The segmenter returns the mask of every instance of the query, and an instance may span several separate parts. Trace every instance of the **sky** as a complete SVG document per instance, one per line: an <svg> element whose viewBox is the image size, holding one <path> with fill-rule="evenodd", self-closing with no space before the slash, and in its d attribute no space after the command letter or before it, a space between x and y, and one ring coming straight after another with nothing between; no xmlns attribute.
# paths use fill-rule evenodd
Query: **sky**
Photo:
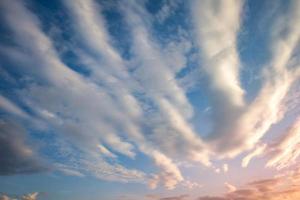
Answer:
<svg viewBox="0 0 300 200"><path fill-rule="evenodd" d="M0 200L206 200L293 200L300 198L300 0L137 0L53 0L49 1L27 0L0 0Z"/></svg>

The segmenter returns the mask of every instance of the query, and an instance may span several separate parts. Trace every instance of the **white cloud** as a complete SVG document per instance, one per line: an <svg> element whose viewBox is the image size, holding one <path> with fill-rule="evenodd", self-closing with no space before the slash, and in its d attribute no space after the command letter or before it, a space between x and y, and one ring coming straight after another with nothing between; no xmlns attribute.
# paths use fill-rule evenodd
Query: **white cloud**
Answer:
<svg viewBox="0 0 300 200"><path fill-rule="evenodd" d="M203 63L202 67L209 77L212 90L217 97L224 97L223 101L228 104L227 106L233 111L244 105L244 101L243 96L244 92L240 85L239 76L239 66L240 68L239 57L237 51L237 35L239 30L243 1L232 0L228 1L198 1L193 4L193 12L198 43L200 47L201 57ZM225 105L216 109L224 109Z"/></svg>
<svg viewBox="0 0 300 200"><path fill-rule="evenodd" d="M93 159L95 153L100 151L97 147L99 141L109 144L112 149L129 156L134 156L132 150L132 145L127 142L123 142L119 137L115 135L115 127L110 126L109 123L105 123L101 119L105 118L109 121L113 121L122 123L128 121L125 115L121 114L121 111L112 104L113 101L107 93L96 85L86 80L80 75L73 71L61 62L48 38L39 28L39 23L35 17L26 9L22 2L14 1L3 1L5 18L9 21L9 25L16 36L16 42L23 48L30 52L33 61L38 61L39 65L23 66L32 77L39 79L43 79L44 82L49 83L48 87L33 84L19 93L24 95L23 101L34 110L33 104L38 108L42 108L57 115L57 118L48 121L58 129L60 134L64 134L66 138L82 151L86 153L91 160L81 160L77 158L78 162L86 165L88 170L101 178L101 166L104 170L104 173L110 174L110 176L103 175L103 178L118 180L118 176L121 176L120 181L130 179L130 176L142 178L135 169L131 171L118 165L109 164L103 159ZM35 38L29 42L28 38ZM65 101L68 106L63 106ZM13 15L11 13L18 13Z"/></svg>
<svg viewBox="0 0 300 200"><path fill-rule="evenodd" d="M32 84L18 93L24 97L23 101L36 112L46 111L54 116L47 119L51 126L56 128L58 132L66 140L72 143L84 155L85 159L78 157L66 163L64 168L58 168L59 170L69 174L80 174L84 172L93 174L101 179L119 181L135 181L144 182L145 173L132 169L128 169L118 164L110 164L100 157L99 142L108 147L113 151L133 158L136 154L136 150L132 143L133 141L140 151L153 158L155 164L163 171L159 173L160 180L167 188L173 189L183 178L179 169L170 158L161 152L145 139L137 122L141 120L139 104L131 92L132 88L122 82L126 72L121 59L110 45L105 29L104 23L93 6L95 3L91 1L79 1L69 6L76 20L79 32L87 39L86 43L97 53L107 59L103 64L115 64L115 72L109 67L99 70L94 69L95 78L106 76L114 80L116 88L109 86L112 82L104 80L105 85L100 85L93 79L87 79L69 68L59 58L48 37L40 30L38 20L25 7L21 2L14 1L4 3L6 7L5 17L9 20L9 25L16 36L16 42L30 53L34 63L38 61L40 66L29 65L27 73L34 78L41 79L49 85L47 86ZM159 61L158 64L163 68L158 68L154 71L150 70L149 73L155 75L157 81L148 80L149 74L140 74L139 78L145 88L144 92L157 104L165 99L182 108L173 113L181 112L178 116L182 123L184 129L176 128L178 133L185 137L191 137L185 134L194 134L185 123L181 115L190 116L191 108L184 94L175 82L165 80L174 76L169 68ZM150 50L154 56L159 56L151 46L151 42L145 46L139 45L141 53ZM161 86L165 87L159 95L152 91ZM142 34L137 42L145 43ZM17 10L18 15L12 15L10 10ZM28 43L28 38L36 38L33 42ZM98 75L101 70L103 76ZM94 43L90 40L100 41ZM92 26L84 26L88 23ZM163 69L162 73L156 73ZM107 157L109 151L105 151Z"/></svg>
<svg viewBox="0 0 300 200"><path fill-rule="evenodd" d="M242 159L242 167L247 167L250 161L255 157L260 155L264 152L266 148L266 144L261 144L263 145L258 145L255 149Z"/></svg>
<svg viewBox="0 0 300 200"><path fill-rule="evenodd" d="M4 194L2 195L0 195L0 200L37 200L39 195L39 192L32 192L34 193L25 194L19 197L15 198L16 197L11 197Z"/></svg>
<svg viewBox="0 0 300 200"><path fill-rule="evenodd" d="M271 31L270 47L271 51L270 60L262 71L263 77L262 86L253 101L247 102L244 97L245 92L240 83L240 62L237 47L238 34L240 29L243 1L230 0L226 1L192 1L194 19L201 56L201 66L209 81L208 92L212 99L212 104L208 108L213 117L214 127L208 139L203 140L192 123L195 110L187 95L188 91L177 77L178 73L187 66L186 54L191 48L192 43L187 36L180 35L177 41L172 41L163 47L152 31L151 20L142 2L136 1L118 2L118 8L130 33L130 60L125 60L113 45L114 38L109 33L100 3L90 0L64 1L71 19L76 39L80 39L80 45L73 44L74 52L83 66L91 70L91 74L86 76L73 70L62 61L50 39L41 29L41 23L35 15L27 9L24 2L16 0L3 0L1 4L1 10L6 21L12 32L14 42L18 47L0 48L1 52L5 51L5 55L16 63L16 70L33 80L17 91L16 96L36 117L40 117L51 129L55 129L55 136L70 146L59 144L57 151L63 151L69 147L72 151L64 157L64 163L55 163L56 170L66 174L78 176L92 175L101 179L113 181L148 183L150 188L156 188L159 184L173 190L179 183L189 188L201 187L201 184L186 180L177 163L199 163L212 168L218 173L229 171L228 163L218 168L214 167L212 158L221 159L225 157L233 157L256 146L257 148L243 159L242 166L247 166L251 159L263 153L267 147L258 145L260 140L273 124L278 123L289 109L289 92L300 76L300 71L294 57L294 50L297 46L300 34L299 23L300 3L296 1L290 7L288 12L279 16L275 21ZM275 155L266 166L286 166L288 162L295 161L300 152L296 150L299 146L295 131L291 131L279 145L278 149L274 147ZM158 170L149 175L141 170L129 169L117 160L121 155L135 160L139 153L151 158ZM5 111L21 117L27 117L26 113L13 102L0 95L0 106ZM157 17L162 22L171 15L173 6L178 6L170 2L162 8ZM233 191L233 186L226 184L229 189ZM288 23L282 23L288 18Z"/></svg>
<svg viewBox="0 0 300 200"><path fill-rule="evenodd" d="M155 16L160 23L164 23L171 15L175 13L179 6L179 1L175 0L167 0L169 1L164 1L164 3L160 9L156 14Z"/></svg>
<svg viewBox="0 0 300 200"><path fill-rule="evenodd" d="M266 165L268 167L276 167L277 169L281 169L287 167L288 167L296 163L297 159L300 155L300 138L299 134L300 130L300 118L298 118L285 134L274 144L270 144L268 147L267 153L271 156L270 157Z"/></svg>
<svg viewBox="0 0 300 200"><path fill-rule="evenodd" d="M118 157L117 156L111 152L105 147L104 146L99 144L98 147L101 153L106 156L114 158Z"/></svg>
<svg viewBox="0 0 300 200"><path fill-rule="evenodd" d="M29 116L21 109L8 99L1 95L0 96L0 108L1 108L8 112L18 116L21 117L26 118Z"/></svg>
<svg viewBox="0 0 300 200"><path fill-rule="evenodd" d="M21 198L21 200L36 200L39 194L38 192L34 192L34 193L23 195Z"/></svg>
<svg viewBox="0 0 300 200"><path fill-rule="evenodd" d="M214 128L210 134L210 138L216 138L217 142L213 147L217 151L225 151L232 148L228 141L224 138L231 134L236 134L232 131L232 127L235 127L234 121L237 120L245 106L244 93L240 83L239 77L240 65L239 56L237 50L237 36L239 32L240 22L243 5L243 1L229 0L231 1L195 1L192 5L192 13L198 45L200 49L201 67L209 79L209 91L211 98Z"/></svg>
<svg viewBox="0 0 300 200"><path fill-rule="evenodd" d="M68 8L73 17L73 21L76 25L76 29L80 34L81 37L85 44L86 44L96 52L101 58L99 60L104 60L102 67L106 69L106 72L110 71L110 75L118 77L122 77L126 76L126 71L122 59L116 50L112 47L111 43L111 39L108 34L105 27L106 27L104 19L97 13L101 12L101 7L95 1L91 0L84 1L80 0L73 1L69 0L64 0L65 4Z"/></svg>
<svg viewBox="0 0 300 200"><path fill-rule="evenodd" d="M222 169L223 169L223 173L224 171L225 173L229 171L229 167L228 164L223 164Z"/></svg>
<svg viewBox="0 0 300 200"><path fill-rule="evenodd" d="M71 176L73 176L84 177L85 175L75 169L73 169L69 166L63 164L57 163L55 164L54 165L57 171L59 171L66 175Z"/></svg>
<svg viewBox="0 0 300 200"><path fill-rule="evenodd" d="M270 61L262 71L264 77L262 86L254 100L246 104L244 101L243 92L239 83L239 57L236 48L237 35L239 30L240 22L240 15L242 7L242 1L229 1L216 3L211 1L203 1L193 4L195 22L198 35L198 41L203 62L203 67L210 79L213 107L213 123L216 125L210 135L212 137L210 142L220 157L233 157L242 152L253 147L270 128L272 124L278 123L284 116L286 112L286 107L285 102L288 97L288 93L299 76L297 69L289 67L293 52L298 43L299 37L298 18L300 8L297 1L292 2L289 8L290 12L279 15L274 21L271 32L270 48L271 52ZM289 23L283 23L287 17L289 19ZM216 11L221 9L221 13Z"/></svg>

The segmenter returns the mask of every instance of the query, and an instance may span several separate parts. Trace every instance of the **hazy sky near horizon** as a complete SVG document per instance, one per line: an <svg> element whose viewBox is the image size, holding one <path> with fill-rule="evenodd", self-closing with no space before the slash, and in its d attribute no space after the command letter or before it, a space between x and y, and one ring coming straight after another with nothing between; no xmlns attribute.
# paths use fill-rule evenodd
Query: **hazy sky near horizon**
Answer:
<svg viewBox="0 0 300 200"><path fill-rule="evenodd" d="M0 0L0 200L83 200L241 200L294 200L300 197L300 0L123 0Z"/></svg>

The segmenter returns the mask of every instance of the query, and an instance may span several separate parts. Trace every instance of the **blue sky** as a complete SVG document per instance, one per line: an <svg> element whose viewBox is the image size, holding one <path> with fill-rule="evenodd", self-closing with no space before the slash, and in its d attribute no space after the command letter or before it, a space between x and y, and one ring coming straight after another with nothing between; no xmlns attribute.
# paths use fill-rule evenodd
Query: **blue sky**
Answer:
<svg viewBox="0 0 300 200"><path fill-rule="evenodd" d="M23 0L1 0L0 5L0 195L0 200L18 199L23 200L47 199L66 200L95 199L108 200L189 200L240 199L294 199L300 197L299 185L300 125L299 117L300 79L300 0L283 1L236 0L220 1L198 0L191 1L167 0L118 1L76 0L43 1Z"/></svg>

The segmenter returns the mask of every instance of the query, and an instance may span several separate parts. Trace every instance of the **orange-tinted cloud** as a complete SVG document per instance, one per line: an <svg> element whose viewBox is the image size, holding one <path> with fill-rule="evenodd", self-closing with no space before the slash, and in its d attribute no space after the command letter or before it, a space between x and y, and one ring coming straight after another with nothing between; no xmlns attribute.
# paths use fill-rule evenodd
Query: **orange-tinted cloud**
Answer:
<svg viewBox="0 0 300 200"><path fill-rule="evenodd" d="M236 190L232 192L227 193L222 196L208 196L200 197L196 200L284 200L293 200L300 199L300 180L299 178L300 174L300 170L298 169L289 172L283 175L273 178L254 181L249 183L243 187Z"/></svg>
<svg viewBox="0 0 300 200"><path fill-rule="evenodd" d="M158 195L148 195L148 198L153 197L150 199L161 200L296 200L300 199L300 168L292 170L284 173L273 178L267 179L262 179L250 182L242 187L231 190L224 194L219 196L202 196L195 198L191 198L193 197L187 195L183 195L168 197L163 198Z"/></svg>

